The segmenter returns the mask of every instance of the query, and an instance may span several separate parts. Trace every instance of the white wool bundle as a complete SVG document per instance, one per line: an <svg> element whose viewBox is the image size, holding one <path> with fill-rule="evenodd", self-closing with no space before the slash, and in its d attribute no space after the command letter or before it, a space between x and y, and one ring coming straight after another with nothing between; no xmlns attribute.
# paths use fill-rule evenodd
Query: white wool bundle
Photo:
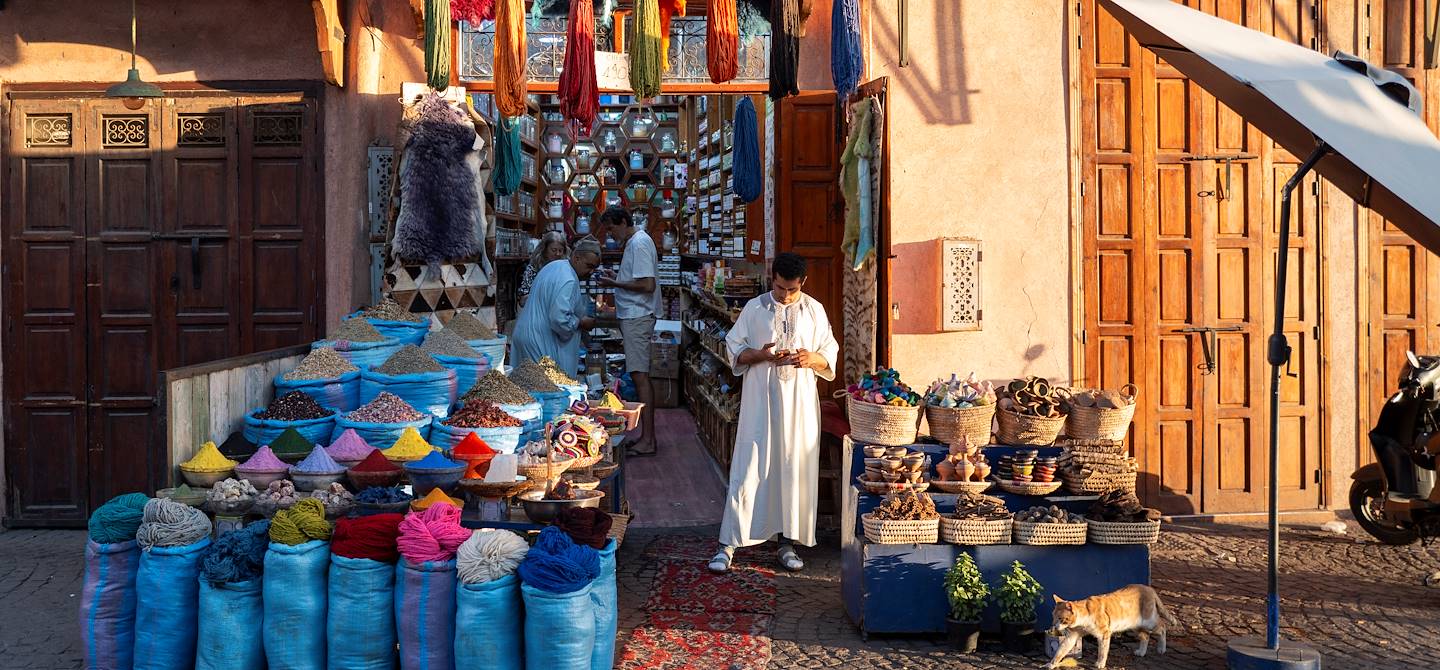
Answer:
<svg viewBox="0 0 1440 670"><path fill-rule="evenodd" d="M456 555L456 565L458 576L463 583L474 584L490 582L515 573L519 565L529 551L529 544L522 538L511 532L503 530L480 529L475 531L459 548Z"/></svg>

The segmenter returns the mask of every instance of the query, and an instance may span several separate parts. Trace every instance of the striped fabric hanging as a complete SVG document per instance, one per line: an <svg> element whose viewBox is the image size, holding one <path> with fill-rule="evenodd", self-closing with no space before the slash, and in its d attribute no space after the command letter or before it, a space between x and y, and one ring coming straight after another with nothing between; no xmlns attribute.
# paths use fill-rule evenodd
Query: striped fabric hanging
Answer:
<svg viewBox="0 0 1440 670"><path fill-rule="evenodd" d="M864 70L864 59L861 47L858 0L835 0L832 7L831 46L831 59L832 77L837 95L843 102L855 91L858 81Z"/></svg>
<svg viewBox="0 0 1440 670"><path fill-rule="evenodd" d="M449 87L451 76L451 11L450 0L426 0L424 11L425 34L424 43L425 68L427 75L427 83L431 89L443 91Z"/></svg>
<svg viewBox="0 0 1440 670"><path fill-rule="evenodd" d="M527 114L527 47L524 0L497 0L495 12L494 95L499 113L507 117L518 117Z"/></svg>
<svg viewBox="0 0 1440 670"><path fill-rule="evenodd" d="M662 65L664 57L662 50L663 35L661 34L659 0L636 0L634 7L634 35L630 50L630 82L633 93L637 98L646 99L659 95L661 87Z"/></svg>
<svg viewBox="0 0 1440 670"><path fill-rule="evenodd" d="M558 85L561 115L571 124L572 135L577 136L581 130L588 134L598 113L598 91L594 56L595 46L595 21L593 11L593 0L571 0L569 12L567 43L562 72Z"/></svg>
<svg viewBox="0 0 1440 670"><path fill-rule="evenodd" d="M769 96L774 100L798 94L798 72L800 16L798 0L772 0L771 11L771 44L769 79Z"/></svg>
<svg viewBox="0 0 1440 670"><path fill-rule="evenodd" d="M738 75L738 34L739 30L736 0L707 0L707 41L706 45L707 67L711 81L718 84L733 80Z"/></svg>

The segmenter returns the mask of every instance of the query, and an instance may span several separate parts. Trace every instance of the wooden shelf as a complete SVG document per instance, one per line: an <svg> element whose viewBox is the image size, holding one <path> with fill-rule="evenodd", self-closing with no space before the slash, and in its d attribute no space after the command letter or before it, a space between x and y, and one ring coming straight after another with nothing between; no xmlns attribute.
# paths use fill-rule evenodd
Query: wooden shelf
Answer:
<svg viewBox="0 0 1440 670"><path fill-rule="evenodd" d="M688 322L684 322L682 327L696 334L697 338L696 344L704 351L714 357L723 365L730 374L735 375L729 356L717 351L706 344L702 337L702 333L695 328Z"/></svg>
<svg viewBox="0 0 1440 670"><path fill-rule="evenodd" d="M695 394L705 400L709 404L709 409L726 421L732 423L736 423L738 419L735 414L729 412L723 409L720 402L712 395L707 387L702 384L697 383L694 387ZM697 379L704 379L705 377L692 365L687 362L684 367L688 373L692 375Z"/></svg>

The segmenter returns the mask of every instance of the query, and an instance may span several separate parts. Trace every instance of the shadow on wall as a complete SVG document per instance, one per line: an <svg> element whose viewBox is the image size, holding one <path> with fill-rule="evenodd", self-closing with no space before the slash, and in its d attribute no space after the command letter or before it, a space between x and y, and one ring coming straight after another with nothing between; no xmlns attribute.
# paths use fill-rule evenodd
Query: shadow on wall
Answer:
<svg viewBox="0 0 1440 670"><path fill-rule="evenodd" d="M871 4L872 19L871 29L874 51L892 64L890 85L903 90L927 123L934 125L957 125L973 123L969 96L980 91L969 88L964 59L965 43L961 18L963 4L958 0L944 0L932 3L919 0L898 0L909 5L907 47L910 65L898 70L900 51L900 27L896 3ZM933 35L933 42L916 43L916 33ZM922 8L934 7L929 16L922 15Z"/></svg>

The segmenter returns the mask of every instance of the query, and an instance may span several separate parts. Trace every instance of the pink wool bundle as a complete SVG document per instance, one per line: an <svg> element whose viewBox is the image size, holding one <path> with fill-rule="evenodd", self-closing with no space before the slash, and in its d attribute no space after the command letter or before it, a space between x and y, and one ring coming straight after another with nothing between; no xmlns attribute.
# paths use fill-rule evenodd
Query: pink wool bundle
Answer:
<svg viewBox="0 0 1440 670"><path fill-rule="evenodd" d="M460 525L461 509L447 503L437 503L421 512L411 512L400 522L397 542L400 554L412 563L435 561L447 561L454 558L458 549L470 536L472 532Z"/></svg>

